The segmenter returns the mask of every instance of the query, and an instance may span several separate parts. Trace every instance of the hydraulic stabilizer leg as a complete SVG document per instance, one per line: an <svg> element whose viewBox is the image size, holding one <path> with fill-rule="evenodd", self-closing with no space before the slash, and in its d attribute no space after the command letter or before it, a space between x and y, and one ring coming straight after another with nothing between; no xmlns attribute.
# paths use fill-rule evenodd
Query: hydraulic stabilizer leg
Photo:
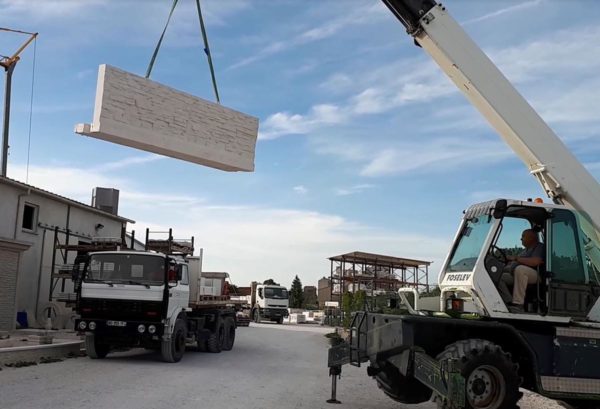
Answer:
<svg viewBox="0 0 600 409"><path fill-rule="evenodd" d="M341 402L336 398L337 390L337 380L339 376L340 378L341 372L341 366L333 366L329 368L329 374L332 379L332 381L331 398L327 400L327 403L334 404L341 404Z"/></svg>

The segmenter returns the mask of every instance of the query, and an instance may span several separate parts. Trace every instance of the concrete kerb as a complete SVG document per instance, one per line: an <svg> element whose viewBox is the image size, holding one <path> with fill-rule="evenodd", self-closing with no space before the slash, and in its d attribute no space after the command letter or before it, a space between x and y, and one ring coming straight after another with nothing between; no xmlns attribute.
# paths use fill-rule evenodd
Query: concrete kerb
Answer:
<svg viewBox="0 0 600 409"><path fill-rule="evenodd" d="M20 363L26 363L39 362L48 359L58 359L80 355L83 344L83 340L76 336L68 336L72 334L52 333L48 334L43 331L20 330L10 334L11 338L3 340L6 342L12 339L23 341L26 340L24 345L13 345L4 347L0 347L0 366L8 366Z"/></svg>

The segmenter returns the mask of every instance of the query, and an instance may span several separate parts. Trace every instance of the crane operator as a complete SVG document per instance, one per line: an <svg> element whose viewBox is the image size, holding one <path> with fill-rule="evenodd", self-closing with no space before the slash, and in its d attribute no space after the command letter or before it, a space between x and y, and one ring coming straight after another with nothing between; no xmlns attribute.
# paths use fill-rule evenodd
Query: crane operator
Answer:
<svg viewBox="0 0 600 409"><path fill-rule="evenodd" d="M515 313L520 313L524 312L525 293L528 284L535 284L538 280L538 274L537 267L544 263L544 258L545 252L544 245L539 241L537 233L531 229L527 229L522 232L521 241L526 249L517 256L511 255L507 256L508 263L498 285L499 290L502 298L507 304L509 311ZM512 286L512 294L508 286Z"/></svg>

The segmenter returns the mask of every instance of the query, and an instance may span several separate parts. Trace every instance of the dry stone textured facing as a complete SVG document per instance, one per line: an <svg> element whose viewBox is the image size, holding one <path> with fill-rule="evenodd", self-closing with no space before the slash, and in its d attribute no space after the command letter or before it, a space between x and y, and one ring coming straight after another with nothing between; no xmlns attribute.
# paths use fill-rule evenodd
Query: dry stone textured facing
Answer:
<svg viewBox="0 0 600 409"><path fill-rule="evenodd" d="M258 119L215 103L201 99L147 79L107 65L100 65L99 70L94 117L92 125L82 124L77 125L75 131L82 134L176 158L228 171L254 171L255 148L258 132Z"/></svg>

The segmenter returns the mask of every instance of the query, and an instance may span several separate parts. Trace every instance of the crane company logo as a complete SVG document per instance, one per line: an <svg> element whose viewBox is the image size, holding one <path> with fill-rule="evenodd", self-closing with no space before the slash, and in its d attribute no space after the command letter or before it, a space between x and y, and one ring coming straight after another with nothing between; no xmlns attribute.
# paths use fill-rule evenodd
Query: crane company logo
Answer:
<svg viewBox="0 0 600 409"><path fill-rule="evenodd" d="M449 274L445 279L445 281L449 282L466 281L470 278L471 274L466 274L462 273L460 274Z"/></svg>

